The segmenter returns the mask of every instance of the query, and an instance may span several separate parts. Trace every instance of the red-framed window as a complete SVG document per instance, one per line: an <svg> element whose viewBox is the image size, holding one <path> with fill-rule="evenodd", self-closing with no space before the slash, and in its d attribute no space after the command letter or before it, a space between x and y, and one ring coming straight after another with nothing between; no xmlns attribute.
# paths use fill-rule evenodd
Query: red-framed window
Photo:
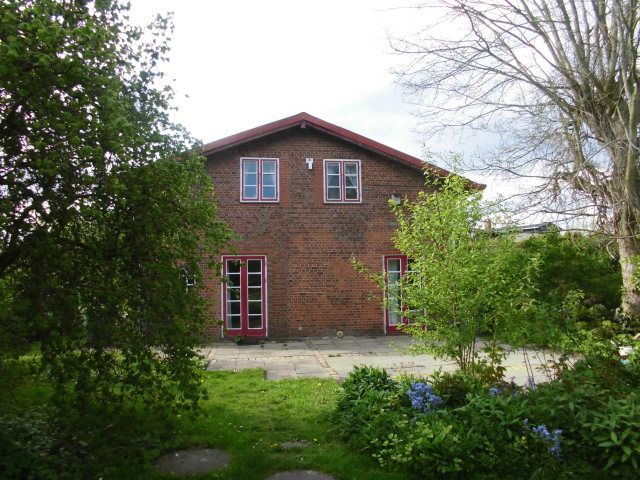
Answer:
<svg viewBox="0 0 640 480"><path fill-rule="evenodd" d="M361 164L360 160L345 160L325 159L323 163L324 187L324 199L325 203L361 203L362 199L361 170Z"/></svg>
<svg viewBox="0 0 640 480"><path fill-rule="evenodd" d="M408 310L402 299L402 281L406 274L412 271L412 259L408 259L406 255L387 255L383 257L383 261L385 276L385 329L386 333L402 333L402 326L410 323L409 318L403 313Z"/></svg>
<svg viewBox="0 0 640 480"><path fill-rule="evenodd" d="M256 336L261 337L267 334L267 268L266 255L230 255L222 257L224 281L222 285L222 312L225 334L230 335Z"/></svg>
<svg viewBox="0 0 640 480"><path fill-rule="evenodd" d="M275 158L241 157L241 202L279 202L279 159Z"/></svg>

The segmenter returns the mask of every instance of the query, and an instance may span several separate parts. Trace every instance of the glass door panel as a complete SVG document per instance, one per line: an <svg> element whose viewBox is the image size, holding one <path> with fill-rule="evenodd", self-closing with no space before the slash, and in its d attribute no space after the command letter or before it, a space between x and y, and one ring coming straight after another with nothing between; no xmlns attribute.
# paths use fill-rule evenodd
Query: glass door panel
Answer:
<svg viewBox="0 0 640 480"><path fill-rule="evenodd" d="M402 280L407 271L407 258L403 255L384 256L384 263L386 282L386 292L385 331L390 334L403 332L401 327L408 323L406 317L402 314L405 308L402 301Z"/></svg>
<svg viewBox="0 0 640 480"><path fill-rule="evenodd" d="M223 303L223 314L226 333L230 335L257 336L266 336L266 276L265 272L266 256L236 256L234 257L223 257L223 272L225 277Z"/></svg>

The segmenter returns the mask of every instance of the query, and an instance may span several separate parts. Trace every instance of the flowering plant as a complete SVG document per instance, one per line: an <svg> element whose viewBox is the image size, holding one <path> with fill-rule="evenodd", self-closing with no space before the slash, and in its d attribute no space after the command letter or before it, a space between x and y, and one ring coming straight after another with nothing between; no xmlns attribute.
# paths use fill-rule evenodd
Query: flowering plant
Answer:
<svg viewBox="0 0 640 480"><path fill-rule="evenodd" d="M497 387L492 387L488 389L488 392L490 396L496 396L500 394L501 392L501 390Z"/></svg>
<svg viewBox="0 0 640 480"><path fill-rule="evenodd" d="M426 383L413 381L407 393L407 395L411 401L412 408L413 408L424 413L428 413L433 411L443 403L442 398L434 393L432 387Z"/></svg>
<svg viewBox="0 0 640 480"><path fill-rule="evenodd" d="M532 431L545 441L544 442L548 445L549 454L550 453L559 459L560 457L560 437L563 431L559 429L554 429L551 433L545 425L539 425L532 427Z"/></svg>

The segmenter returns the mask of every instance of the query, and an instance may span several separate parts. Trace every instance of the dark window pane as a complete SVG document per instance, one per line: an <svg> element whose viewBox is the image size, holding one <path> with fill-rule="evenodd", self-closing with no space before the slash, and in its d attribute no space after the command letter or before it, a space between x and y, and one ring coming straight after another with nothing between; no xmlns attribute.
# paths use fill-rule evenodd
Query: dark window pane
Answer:
<svg viewBox="0 0 640 480"><path fill-rule="evenodd" d="M248 273L257 273L261 272L261 260L248 260L247 265L248 269Z"/></svg>
<svg viewBox="0 0 640 480"><path fill-rule="evenodd" d="M327 185L330 187L339 187L340 185L340 177L336 175L331 175L327 177Z"/></svg>
<svg viewBox="0 0 640 480"><path fill-rule="evenodd" d="M248 291L248 299L251 300L262 300L261 289L260 287L257 288L249 288Z"/></svg>
<svg viewBox="0 0 640 480"><path fill-rule="evenodd" d="M259 315L262 313L261 308L262 304L258 300L257 302L249 301L248 304L248 310L249 315Z"/></svg>
<svg viewBox="0 0 640 480"><path fill-rule="evenodd" d="M262 316L260 315L249 315L248 319L249 327L250 328L262 328Z"/></svg>
<svg viewBox="0 0 640 480"><path fill-rule="evenodd" d="M346 176L345 179L345 183L346 187L357 187L358 183L358 181L357 177L353 176Z"/></svg>
<svg viewBox="0 0 640 480"><path fill-rule="evenodd" d="M339 200L340 198L340 188L337 188L331 187L327 189L327 199L330 200Z"/></svg>
<svg viewBox="0 0 640 480"><path fill-rule="evenodd" d="M240 288L227 288L227 299L230 300L240 300L241 292Z"/></svg>
<svg viewBox="0 0 640 480"><path fill-rule="evenodd" d="M345 192L346 198L347 199L351 200L355 200L359 197L358 196L357 188L347 188Z"/></svg>
<svg viewBox="0 0 640 480"><path fill-rule="evenodd" d="M228 274L227 277L227 286L228 288L239 287L240 283L240 275L238 274Z"/></svg>
<svg viewBox="0 0 640 480"><path fill-rule="evenodd" d="M228 301L227 304L227 314L230 315L239 315L240 313L240 302L238 301Z"/></svg>
<svg viewBox="0 0 640 480"><path fill-rule="evenodd" d="M262 276L261 274L248 274L248 286L251 287L259 287L261 286Z"/></svg>
<svg viewBox="0 0 640 480"><path fill-rule="evenodd" d="M240 271L241 266L241 262L236 260L227 260L227 265L226 267L227 273L233 274L231 273L239 273Z"/></svg>
<svg viewBox="0 0 640 480"><path fill-rule="evenodd" d="M240 316L235 316L227 315L227 328L232 329L239 329L241 326L241 320Z"/></svg>

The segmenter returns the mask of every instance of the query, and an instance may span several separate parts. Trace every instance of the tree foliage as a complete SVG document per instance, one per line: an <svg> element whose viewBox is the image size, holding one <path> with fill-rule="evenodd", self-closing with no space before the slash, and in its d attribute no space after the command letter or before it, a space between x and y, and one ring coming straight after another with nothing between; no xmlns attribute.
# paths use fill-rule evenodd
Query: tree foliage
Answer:
<svg viewBox="0 0 640 480"><path fill-rule="evenodd" d="M527 256L537 256L540 264L536 281L539 301L559 305L570 291L580 290L585 294L588 305L601 305L609 312L608 317L613 319L613 312L620 304L622 285L619 263L607 251L607 239L601 236L563 235L557 229L544 234L533 236L519 244Z"/></svg>
<svg viewBox="0 0 640 480"><path fill-rule="evenodd" d="M146 29L130 26L126 7L115 1L78 2L2 0L0 13L0 307L3 347L40 342L44 365L57 385L56 399L74 398L80 406L96 400L116 406L133 397L158 406L193 405L200 395L193 348L207 315L197 288L185 288L184 269L201 281L202 256L211 259L230 236L226 226L217 221L212 185L203 168L203 158L186 132L169 120L172 91L164 83L160 65L167 57L168 20L159 17Z"/></svg>
<svg viewBox="0 0 640 480"><path fill-rule="evenodd" d="M516 327L527 313L529 303L535 289L534 280L538 265L535 257L523 258L511 235L494 235L478 228L481 219L491 211L481 203L479 192L469 192L459 177L449 176L435 193L420 192L416 202L406 201L393 209L399 224L394 237L395 246L411 260L411 268L401 283L402 314L409 318L411 325L406 329L413 335L425 341L425 348L438 356L454 359L463 371L476 362L476 339L483 333L490 340L510 340L515 346L523 340L515 335L522 330Z"/></svg>
<svg viewBox="0 0 640 480"><path fill-rule="evenodd" d="M419 6L427 12L429 25L417 37L399 41L395 47L412 59L400 78L408 90L419 95L424 108L422 118L432 126L461 126L496 132L502 140L494 156L482 155L482 168L517 177L527 177L532 188L528 191L522 206L566 219L587 215L595 216L603 227L618 243L624 281L623 310L630 315L640 315L640 290L636 279L640 244L638 240L640 165L640 77L637 63L640 51L640 5L637 0L534 0L505 1L501 0L435 0ZM442 23L435 26L433 19L442 18Z"/></svg>

